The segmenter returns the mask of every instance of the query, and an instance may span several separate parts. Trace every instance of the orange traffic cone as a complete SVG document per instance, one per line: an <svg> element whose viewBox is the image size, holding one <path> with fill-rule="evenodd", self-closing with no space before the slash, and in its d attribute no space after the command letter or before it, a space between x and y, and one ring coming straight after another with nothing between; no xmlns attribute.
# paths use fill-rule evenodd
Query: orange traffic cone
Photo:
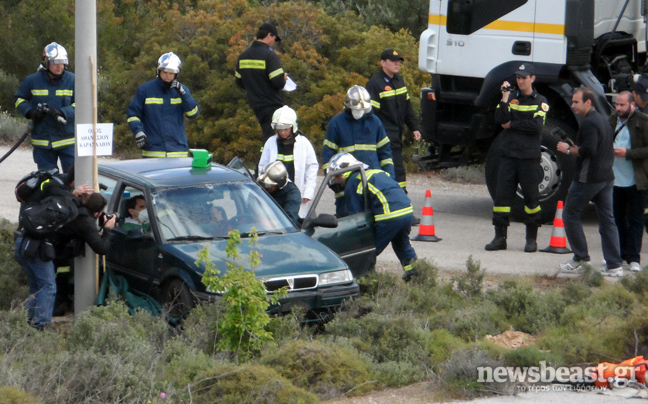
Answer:
<svg viewBox="0 0 648 404"><path fill-rule="evenodd" d="M539 251L548 252L562 254L570 253L572 252L567 246L566 234L562 217L563 207L563 201L558 201L557 208L554 220L553 225L552 233L549 246L546 248Z"/></svg>
<svg viewBox="0 0 648 404"><path fill-rule="evenodd" d="M417 241L427 241L436 242L442 240L435 235L435 229L433 217L433 209L431 201L431 190L426 190L424 205L422 212L422 217L421 222L419 226L419 232L417 236L412 240Z"/></svg>

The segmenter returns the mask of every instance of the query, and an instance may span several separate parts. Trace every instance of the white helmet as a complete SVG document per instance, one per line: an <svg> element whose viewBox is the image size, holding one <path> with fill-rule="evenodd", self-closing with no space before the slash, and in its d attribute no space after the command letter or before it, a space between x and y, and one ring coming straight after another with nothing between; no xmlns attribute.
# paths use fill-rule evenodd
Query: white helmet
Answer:
<svg viewBox="0 0 648 404"><path fill-rule="evenodd" d="M347 91L345 101L345 108L350 110L356 120L361 118L372 110L371 102L371 98L367 90L361 86L355 85Z"/></svg>
<svg viewBox="0 0 648 404"><path fill-rule="evenodd" d="M158 76L161 70L170 73L178 74L180 72L182 63L179 57L172 52L168 52L160 56L158 60L157 69Z"/></svg>
<svg viewBox="0 0 648 404"><path fill-rule="evenodd" d="M273 186L277 186L282 189L287 183L288 179L288 174L286 169L284 165L281 161L276 161L268 165L267 165L257 180L261 184L266 188Z"/></svg>
<svg viewBox="0 0 648 404"><path fill-rule="evenodd" d="M275 111L272 118L272 128L276 130L281 129L287 129L292 128L294 133L298 132L297 120L297 116L295 111L291 108L287 106L283 106Z"/></svg>
<svg viewBox="0 0 648 404"><path fill-rule="evenodd" d="M68 55L66 49L62 46L55 42L53 42L45 46L43 54L43 66L47 69L50 63L53 64L61 64L68 65Z"/></svg>
<svg viewBox="0 0 648 404"><path fill-rule="evenodd" d="M354 165L359 164L363 164L367 169L368 167L355 158L351 153L342 152L334 155L330 160L327 167L327 171L333 171L345 168Z"/></svg>

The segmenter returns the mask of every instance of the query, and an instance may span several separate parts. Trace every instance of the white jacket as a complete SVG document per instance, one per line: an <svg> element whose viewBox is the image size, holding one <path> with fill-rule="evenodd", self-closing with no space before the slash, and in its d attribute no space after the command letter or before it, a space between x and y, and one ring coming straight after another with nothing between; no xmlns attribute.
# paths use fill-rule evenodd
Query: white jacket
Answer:
<svg viewBox="0 0 648 404"><path fill-rule="evenodd" d="M300 207L299 214L300 219L305 217L311 205L316 186L317 173L319 166L313 146L305 136L297 134L295 140L294 148L293 152L294 156L295 180L294 182L300 191L302 199L310 199L307 203L302 203ZM259 163L259 174L269 164L276 161L278 153L277 140L278 135L275 134L266 141Z"/></svg>

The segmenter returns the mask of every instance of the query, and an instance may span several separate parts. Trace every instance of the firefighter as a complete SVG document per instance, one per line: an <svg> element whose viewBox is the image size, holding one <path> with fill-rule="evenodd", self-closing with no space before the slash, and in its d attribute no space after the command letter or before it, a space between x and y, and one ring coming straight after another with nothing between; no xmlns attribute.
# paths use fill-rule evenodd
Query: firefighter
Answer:
<svg viewBox="0 0 648 404"><path fill-rule="evenodd" d="M284 165L281 161L275 161L267 166L257 179L258 183L262 185L282 209L286 212L288 216L295 224L299 224L299 211L301 203L301 194L297 186L289 180L287 171Z"/></svg>
<svg viewBox="0 0 648 404"><path fill-rule="evenodd" d="M501 86L502 96L495 113L495 121L504 128L501 134L500 162L493 211L493 224L495 228L495 238L484 248L489 251L507 249L507 230L511 209L511 205L519 182L524 198L526 217L526 237L525 252L534 252L538 250L536 241L538 228L541 224L538 186L542 175L540 166L541 148L541 134L546 115L549 110L546 98L535 91L533 84L535 77L533 64L521 63L515 73L517 85L517 90L511 88L509 82L504 81Z"/></svg>
<svg viewBox="0 0 648 404"><path fill-rule="evenodd" d="M372 109L370 95L364 87L355 85L346 92L344 111L332 118L326 131L322 155L323 168L326 169L329 161L334 154L341 152L350 153L358 160L367 165L372 169L380 169L388 173L391 177L395 178L390 141L379 118L371 113Z"/></svg>
<svg viewBox="0 0 648 404"><path fill-rule="evenodd" d="M262 130L262 145L275 133L271 125L272 117L275 111L284 105L282 90L286 83L287 74L283 70L281 61L273 49L276 43L281 41L277 29L272 23L266 22L259 27L256 35L256 39L245 51L241 53L238 59L235 72L236 84L242 89L246 91L248 102L253 111Z"/></svg>
<svg viewBox="0 0 648 404"><path fill-rule="evenodd" d="M171 51L160 56L156 71L157 79L145 83L139 87L127 110L127 121L132 132L135 136L136 146L142 150L142 156L146 158L155 157L188 157L188 143L185 128L184 117L192 119L199 115L199 108L188 88L178 81L178 77L181 70L181 59Z"/></svg>
<svg viewBox="0 0 648 404"><path fill-rule="evenodd" d="M366 88L371 97L371 102L374 112L380 119L389 138L396 176L395 178L406 192L406 172L404 167L402 153L403 131L405 124L411 130L415 140L420 140L421 135L418 129L418 119L411 104L410 99L403 77L398 74L403 59L398 52L392 49L387 49L382 52L380 61L381 69L366 83Z"/></svg>
<svg viewBox="0 0 648 404"><path fill-rule="evenodd" d="M15 107L28 119L32 120L34 127L32 132L33 158L39 169L47 170L58 167L58 161L60 161L62 172L67 172L74 162L75 146L75 134L74 130L75 112L75 75L67 70L68 56L66 49L54 41L44 48L42 63L37 72L28 76L22 83L15 95Z"/></svg>
<svg viewBox="0 0 648 404"><path fill-rule="evenodd" d="M409 236L413 219L413 208L408 197L396 181L384 171L377 169L368 169L366 173L368 190L363 189L363 185L360 172L349 171L329 179L329 185L335 192L344 189L344 215L351 215L364 210L365 196L365 191L367 192L370 208L374 217L374 229L376 252L376 256L380 255L390 242L404 270L403 280L408 281L417 274L412 267L417 258L416 253L411 244ZM338 153L331 158L327 169L333 171L362 163L348 153Z"/></svg>

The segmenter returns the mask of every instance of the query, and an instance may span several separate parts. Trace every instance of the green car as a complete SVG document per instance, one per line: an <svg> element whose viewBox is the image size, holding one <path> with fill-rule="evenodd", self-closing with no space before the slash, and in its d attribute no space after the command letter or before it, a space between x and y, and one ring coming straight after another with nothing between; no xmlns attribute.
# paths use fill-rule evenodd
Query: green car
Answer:
<svg viewBox="0 0 648 404"><path fill-rule="evenodd" d="M111 252L106 256L106 267L128 280L130 288L147 294L167 306L173 316L182 315L194 305L196 300L212 299L219 294L215 291L208 291L201 281L205 268L196 264L199 251L206 248L217 268L225 272L227 259L225 251L229 230L237 229L246 239L254 228L259 236L257 246L251 247L245 240L240 245L241 256L246 258L252 247L261 253L261 263L253 270L270 294L282 287L288 287L288 293L272 311L287 312L297 305L313 313L327 313L339 307L344 300L358 296L359 288L347 262L355 262L365 254L373 255L373 223L361 224L358 219L346 218L338 220L332 215L315 215L316 203L299 230L270 196L247 175L231 168L209 162L197 163L193 158L167 158L128 160L98 165L98 182L104 186L102 192L109 202L105 212L117 212L120 218L113 231ZM140 228L133 224L127 206L136 197L143 197L149 220ZM347 219L353 228L360 228L365 237L358 237L351 228L344 229ZM367 269L364 257L358 273ZM341 247L337 254L330 250ZM359 246L363 239L367 246Z"/></svg>

